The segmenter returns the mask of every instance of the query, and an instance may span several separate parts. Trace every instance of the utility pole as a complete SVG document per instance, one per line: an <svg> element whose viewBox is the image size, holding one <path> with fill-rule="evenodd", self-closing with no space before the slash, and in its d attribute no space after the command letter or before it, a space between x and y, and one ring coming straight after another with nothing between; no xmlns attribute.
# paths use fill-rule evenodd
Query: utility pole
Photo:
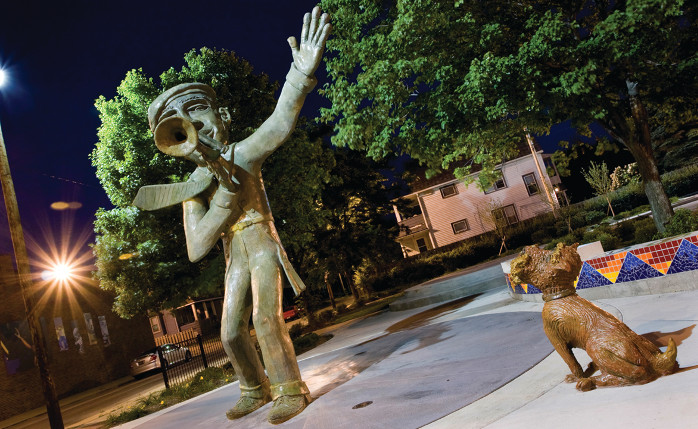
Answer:
<svg viewBox="0 0 698 429"><path fill-rule="evenodd" d="M49 420L51 429L63 429L64 425L53 381L48 368L48 360L36 314L35 300L33 294L33 284L32 280L15 191L10 171L8 157L0 126L0 179L7 213L10 232L17 267L18 277L23 299L35 357L35 362L39 370Z"/></svg>
<svg viewBox="0 0 698 429"><path fill-rule="evenodd" d="M554 196L550 188L549 182L546 180L547 174L545 175L543 174L543 170L538 159L537 154L535 150L532 138L529 132L524 128L527 142L529 146L535 164L543 185L544 191L546 198L552 209L554 217L557 219L559 218L558 206L558 202L556 196Z"/></svg>

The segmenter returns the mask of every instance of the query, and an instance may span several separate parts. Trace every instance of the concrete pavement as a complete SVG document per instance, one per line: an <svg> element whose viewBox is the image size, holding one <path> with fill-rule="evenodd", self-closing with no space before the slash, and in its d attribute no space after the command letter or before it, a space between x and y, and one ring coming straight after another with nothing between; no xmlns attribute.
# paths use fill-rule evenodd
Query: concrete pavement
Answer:
<svg viewBox="0 0 698 429"><path fill-rule="evenodd" d="M563 381L568 369L552 348L543 333L540 315L542 304L512 300L505 288L448 303L398 312L386 311L375 316L343 325L333 332L334 338L299 358L302 372L315 400L302 414L278 427L289 428L521 428L580 428L592 425L598 428L633 427L637 429L667 427L698 428L698 339L693 333L698 315L698 290L677 293L601 300L596 303L620 317L634 330L663 343L671 335L678 345L679 372L642 386L607 388L582 393ZM267 428L266 417L270 404L234 423L225 419L225 412L239 397L237 384L227 386L155 414L127 424L123 428L196 427ZM577 356L584 367L588 360L583 351Z"/></svg>

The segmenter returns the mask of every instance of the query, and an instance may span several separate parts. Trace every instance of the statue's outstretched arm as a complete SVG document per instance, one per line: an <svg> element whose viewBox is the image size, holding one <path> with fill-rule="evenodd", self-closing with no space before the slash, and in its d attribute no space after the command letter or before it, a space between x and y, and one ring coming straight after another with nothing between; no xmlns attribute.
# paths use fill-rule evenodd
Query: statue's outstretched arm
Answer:
<svg viewBox="0 0 698 429"><path fill-rule="evenodd" d="M321 14L320 7L315 7L311 13L305 13L301 35L300 46L294 37L289 37L288 42L292 50L293 62L275 109L271 116L249 137L237 145L235 156L253 162L261 162L282 144L291 134L307 94L312 91L317 82L313 75L320 63L324 49L331 27L328 14Z"/></svg>

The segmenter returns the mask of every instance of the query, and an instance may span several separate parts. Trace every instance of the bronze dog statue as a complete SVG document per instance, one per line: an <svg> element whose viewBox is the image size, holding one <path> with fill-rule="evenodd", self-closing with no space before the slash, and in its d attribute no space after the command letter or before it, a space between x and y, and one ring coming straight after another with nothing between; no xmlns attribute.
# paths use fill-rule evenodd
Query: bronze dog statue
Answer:
<svg viewBox="0 0 698 429"><path fill-rule="evenodd" d="M533 246L526 247L522 254L512 261L510 278L513 284L526 283L536 286L543 292L544 305L542 315L545 333L555 349L561 356L572 372L565 380L569 382L577 381L576 388L582 391L592 390L597 386L615 386L647 383L661 376L670 374L678 368L676 361L677 349L673 339L669 340L667 350L663 353L647 339L638 335L612 315L577 295L574 286L574 281L582 266L582 262L576 250L577 244L568 247L560 243L552 252ZM585 372L572 354L571 348L583 348L592 360ZM591 377L596 370L600 370L600 375Z"/></svg>

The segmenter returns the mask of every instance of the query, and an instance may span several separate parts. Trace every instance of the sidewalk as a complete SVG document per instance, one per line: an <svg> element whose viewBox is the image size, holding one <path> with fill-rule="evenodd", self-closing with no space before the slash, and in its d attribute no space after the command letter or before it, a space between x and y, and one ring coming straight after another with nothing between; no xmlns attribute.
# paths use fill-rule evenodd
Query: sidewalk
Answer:
<svg viewBox="0 0 698 429"><path fill-rule="evenodd" d="M77 394L59 400L59 404L62 410L73 404L83 401L84 399L93 397L98 394L124 384L131 381L131 377L124 377ZM17 427L23 427L23 425L31 425L32 420L46 413L46 407L41 407L22 413L0 422L0 428Z"/></svg>
<svg viewBox="0 0 698 429"><path fill-rule="evenodd" d="M598 428L632 427L636 429L668 427L698 428L698 336L693 334L698 314L698 290L669 294L609 299L595 302L624 320L638 334L650 334L663 342L671 335L678 345L679 372L642 386L607 388L586 392L576 391L574 385L564 383L564 377L569 371L543 334L540 313L542 304L514 300L502 289L449 303L399 312L387 312L346 324L333 331L335 338L299 357L301 370L315 400L302 414L278 426L282 428L430 428L585 428L591 425ZM239 397L238 385L233 384L122 426L126 428L170 427L174 428L219 427L242 428L272 428L265 420L270 404L234 423L225 419L225 412ZM580 351L577 358L584 367L589 359Z"/></svg>

